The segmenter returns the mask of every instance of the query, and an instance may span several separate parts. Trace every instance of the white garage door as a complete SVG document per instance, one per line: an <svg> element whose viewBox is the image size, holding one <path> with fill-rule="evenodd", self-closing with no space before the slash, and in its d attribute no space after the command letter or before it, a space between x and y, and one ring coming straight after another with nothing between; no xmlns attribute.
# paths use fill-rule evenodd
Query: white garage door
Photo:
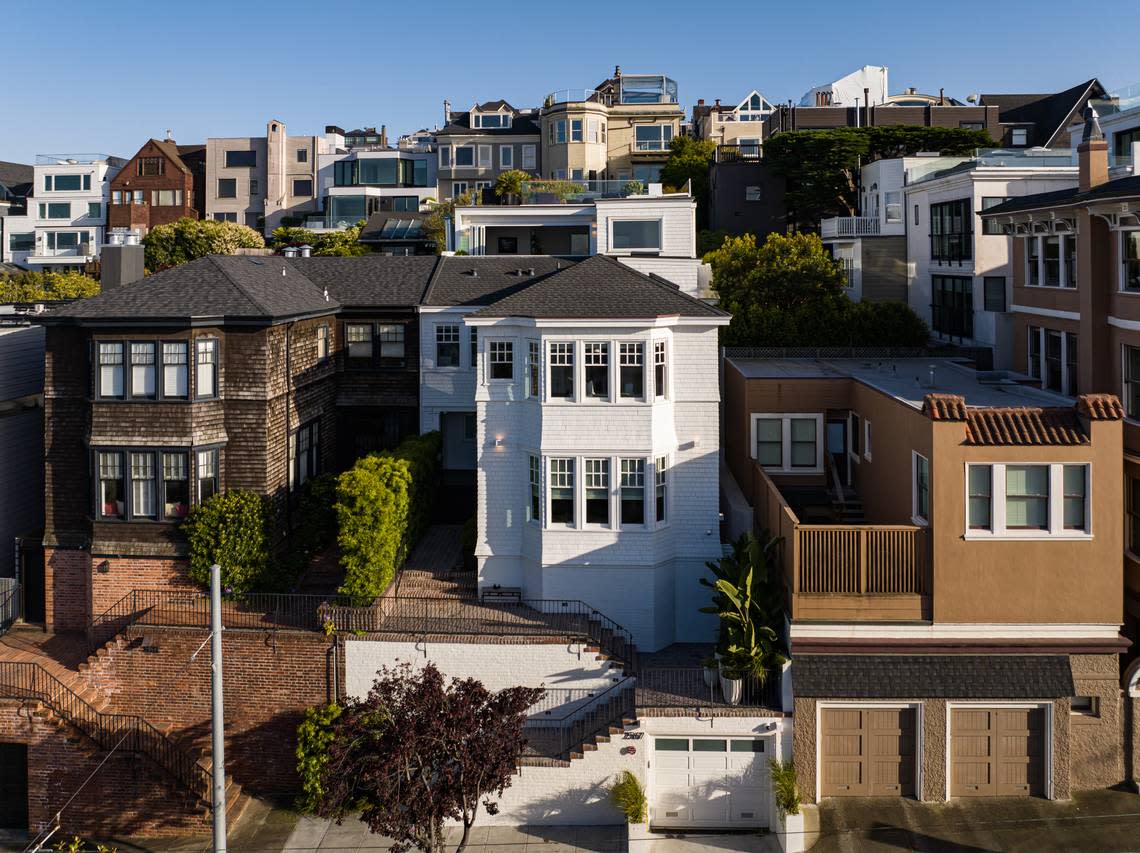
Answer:
<svg viewBox="0 0 1140 853"><path fill-rule="evenodd" d="M654 743L651 824L663 827L767 827L769 812L769 775L767 760L772 740L757 738L656 737Z"/></svg>

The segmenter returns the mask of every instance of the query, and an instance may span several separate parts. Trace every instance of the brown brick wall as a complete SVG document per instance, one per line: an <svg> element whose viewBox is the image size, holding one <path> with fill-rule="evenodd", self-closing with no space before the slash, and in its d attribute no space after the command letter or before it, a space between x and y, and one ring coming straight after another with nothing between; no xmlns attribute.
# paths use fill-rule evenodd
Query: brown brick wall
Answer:
<svg viewBox="0 0 1140 853"><path fill-rule="evenodd" d="M144 194L144 203L140 205L130 204L108 204L108 227L127 227L148 229L161 224L168 224L185 217L196 219L200 217L195 207L195 187L193 173L184 171L151 140L147 142L111 181L111 192L118 190L126 192L142 190ZM183 204L170 206L151 206L151 190L183 190ZM165 162L164 174L160 176L142 176L138 174L138 160L143 157L161 157Z"/></svg>
<svg viewBox="0 0 1140 853"><path fill-rule="evenodd" d="M233 631L225 633L223 645L228 770L247 792L293 794L299 790L295 768L296 728L305 709L332 699L335 684L343 684L343 654L328 637L312 634ZM181 742L209 747L210 675L208 648L191 664L187 663L206 637L205 632L137 628L128 630L126 644L112 644L102 662L90 670L87 677L110 701L109 712L138 713L146 707L146 716L154 725L170 724L172 737ZM177 701L154 701L162 696L177 697Z"/></svg>
<svg viewBox="0 0 1140 853"><path fill-rule="evenodd" d="M158 767L139 755L125 751L113 754L81 791L80 786L94 772L107 753L51 719L33 711L22 703L0 702L0 741L26 744L28 759L28 807L30 828L34 833L46 827L77 790L79 794L62 813L63 835L78 834L89 837L137 835L173 835L204 832L210 826L208 814Z"/></svg>
<svg viewBox="0 0 1140 853"><path fill-rule="evenodd" d="M90 618L90 597L89 580L91 572L91 557L88 551L80 549L69 549L45 548L44 558L46 627L55 631L84 630Z"/></svg>

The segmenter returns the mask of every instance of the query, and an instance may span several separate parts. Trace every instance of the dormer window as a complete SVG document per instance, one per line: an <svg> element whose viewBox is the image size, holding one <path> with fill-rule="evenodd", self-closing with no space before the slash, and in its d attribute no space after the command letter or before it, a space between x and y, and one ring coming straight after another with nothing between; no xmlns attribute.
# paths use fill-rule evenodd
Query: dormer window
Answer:
<svg viewBox="0 0 1140 853"><path fill-rule="evenodd" d="M487 114L473 113L473 127L485 129L507 129L511 127L512 123L512 117L510 113L501 113Z"/></svg>

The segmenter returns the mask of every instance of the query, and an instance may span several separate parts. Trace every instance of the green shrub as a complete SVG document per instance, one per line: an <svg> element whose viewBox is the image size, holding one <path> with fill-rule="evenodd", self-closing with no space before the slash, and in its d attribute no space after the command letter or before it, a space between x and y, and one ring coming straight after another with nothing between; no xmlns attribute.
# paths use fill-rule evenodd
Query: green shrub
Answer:
<svg viewBox="0 0 1140 853"><path fill-rule="evenodd" d="M210 581L210 568L215 562L221 566L222 583L228 594L239 594L264 588L270 569L270 546L273 528L270 504L267 499L248 491L231 491L217 494L191 509L182 527L188 542L190 561L189 575L196 582L208 588Z"/></svg>
<svg viewBox="0 0 1140 853"><path fill-rule="evenodd" d="M797 787L796 773L794 765L791 761L783 762L776 758L770 758L769 762L773 791L777 806L782 817L799 814L801 803L801 796Z"/></svg>
<svg viewBox="0 0 1140 853"><path fill-rule="evenodd" d="M301 780L303 793L298 799L297 806L302 812L313 813L324 793L323 776L328 760L329 749L335 737L332 725L342 713L342 708L335 704L314 706L307 711L298 727L296 753L298 774Z"/></svg>
<svg viewBox="0 0 1140 853"><path fill-rule="evenodd" d="M430 523L432 501L434 497L442 443L438 431L406 440L396 450L364 457L338 477L335 507L342 566L346 576L339 591L361 604L369 603L386 589L411 549Z"/></svg>
<svg viewBox="0 0 1140 853"><path fill-rule="evenodd" d="M647 800L644 788L638 778L628 770L623 770L619 775L618 780L611 786L610 791L611 800L625 815L628 823L644 823L647 819Z"/></svg>

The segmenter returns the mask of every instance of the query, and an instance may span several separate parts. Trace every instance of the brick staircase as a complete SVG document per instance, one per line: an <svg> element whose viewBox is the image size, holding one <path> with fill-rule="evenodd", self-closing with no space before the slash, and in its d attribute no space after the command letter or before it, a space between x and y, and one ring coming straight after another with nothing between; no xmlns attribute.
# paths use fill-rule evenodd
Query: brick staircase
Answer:
<svg viewBox="0 0 1140 853"><path fill-rule="evenodd" d="M596 751L601 743L609 743L613 735L624 733L627 726L635 723L635 678L622 675L613 685L598 691L598 695L589 702L569 712L561 719L555 719L556 725L542 725L544 719L530 720L524 730L528 743L518 763L522 766L569 767L572 761L584 759L588 753Z"/></svg>
<svg viewBox="0 0 1140 853"><path fill-rule="evenodd" d="M188 750L171 735L170 726L156 725L140 715L111 712L110 680L105 669L113 650L125 648L130 641L123 635L118 635L73 668L45 653L40 646L9 633L0 645L0 700L17 700L30 707L33 716L58 729L63 737L90 757L101 756L115 748L145 755L183 792L187 813L205 820L210 816L212 799L212 766L207 749ZM250 799L231 777L227 777L226 795L228 816L231 824L236 823Z"/></svg>

